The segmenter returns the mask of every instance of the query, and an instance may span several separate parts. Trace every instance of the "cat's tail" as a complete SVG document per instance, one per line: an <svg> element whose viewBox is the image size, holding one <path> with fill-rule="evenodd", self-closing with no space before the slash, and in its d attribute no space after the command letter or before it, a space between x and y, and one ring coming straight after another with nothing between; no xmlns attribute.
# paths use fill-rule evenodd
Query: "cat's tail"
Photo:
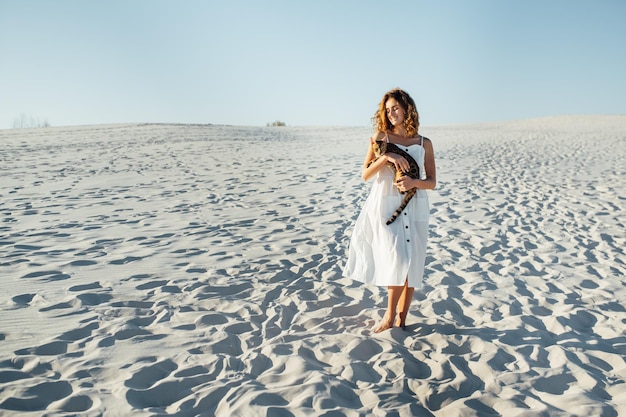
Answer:
<svg viewBox="0 0 626 417"><path fill-rule="evenodd" d="M406 192L405 198L401 204L398 208L388 220L387 219L386 225L389 225L394 222L406 207L411 199L415 194L416 193L416 189L415 188Z"/></svg>

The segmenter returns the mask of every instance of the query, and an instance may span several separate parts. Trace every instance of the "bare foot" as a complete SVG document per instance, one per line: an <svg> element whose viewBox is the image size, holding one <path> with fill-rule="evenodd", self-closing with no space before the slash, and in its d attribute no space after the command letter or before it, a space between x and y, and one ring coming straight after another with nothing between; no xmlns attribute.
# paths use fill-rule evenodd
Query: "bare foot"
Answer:
<svg viewBox="0 0 626 417"><path fill-rule="evenodd" d="M398 319L396 321L396 325L404 330L406 330L406 320L407 314L405 313L400 312L398 315Z"/></svg>
<svg viewBox="0 0 626 417"><path fill-rule="evenodd" d="M393 317L390 318L385 315L382 320L378 327L374 330L375 333L379 333L393 327Z"/></svg>

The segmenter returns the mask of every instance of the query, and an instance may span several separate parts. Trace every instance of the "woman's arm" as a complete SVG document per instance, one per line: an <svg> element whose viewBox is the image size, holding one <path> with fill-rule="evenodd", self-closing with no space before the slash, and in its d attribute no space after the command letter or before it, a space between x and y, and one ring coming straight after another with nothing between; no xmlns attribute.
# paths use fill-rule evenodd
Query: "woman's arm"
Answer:
<svg viewBox="0 0 626 417"><path fill-rule="evenodd" d="M424 138L424 142L423 144L425 151L425 158L424 162L425 166L426 180L420 180L419 183L418 188L425 189L433 189L437 186L436 171L436 167L433 147L432 143L429 138Z"/></svg>
<svg viewBox="0 0 626 417"><path fill-rule="evenodd" d="M383 132L378 132L370 138L370 143L362 168L362 180L367 181L375 175L382 167L387 162L382 158L378 158L376 161L372 162L376 157L372 147L372 145L376 140L380 140L383 136Z"/></svg>

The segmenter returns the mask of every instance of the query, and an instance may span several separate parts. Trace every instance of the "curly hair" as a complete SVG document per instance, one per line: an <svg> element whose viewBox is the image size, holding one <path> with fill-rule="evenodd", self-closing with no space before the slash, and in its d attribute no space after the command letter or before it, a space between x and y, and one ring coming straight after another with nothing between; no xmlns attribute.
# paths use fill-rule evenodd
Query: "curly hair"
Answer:
<svg viewBox="0 0 626 417"><path fill-rule="evenodd" d="M372 119L374 129L383 132L393 129L393 126L387 117L386 106L386 102L391 98L395 99L398 102L405 112L406 116L404 122L403 122L407 137L414 137L417 135L419 127L419 116L414 101L409 94L399 88L396 88L389 91L384 95L374 116Z"/></svg>

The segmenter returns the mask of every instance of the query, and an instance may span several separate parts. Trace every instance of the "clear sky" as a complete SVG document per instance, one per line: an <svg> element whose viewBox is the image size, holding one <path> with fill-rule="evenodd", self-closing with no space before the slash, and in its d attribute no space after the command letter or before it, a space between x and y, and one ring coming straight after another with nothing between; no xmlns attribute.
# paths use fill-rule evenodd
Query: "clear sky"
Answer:
<svg viewBox="0 0 626 417"><path fill-rule="evenodd" d="M626 0L375 0L170 0L0 0L0 128L10 128L21 113L49 121L52 126L133 122L194 123L262 125L279 119L289 125L367 126L384 91L399 86L408 91L416 101L423 125L432 125L507 120L567 114L626 114Z"/></svg>

